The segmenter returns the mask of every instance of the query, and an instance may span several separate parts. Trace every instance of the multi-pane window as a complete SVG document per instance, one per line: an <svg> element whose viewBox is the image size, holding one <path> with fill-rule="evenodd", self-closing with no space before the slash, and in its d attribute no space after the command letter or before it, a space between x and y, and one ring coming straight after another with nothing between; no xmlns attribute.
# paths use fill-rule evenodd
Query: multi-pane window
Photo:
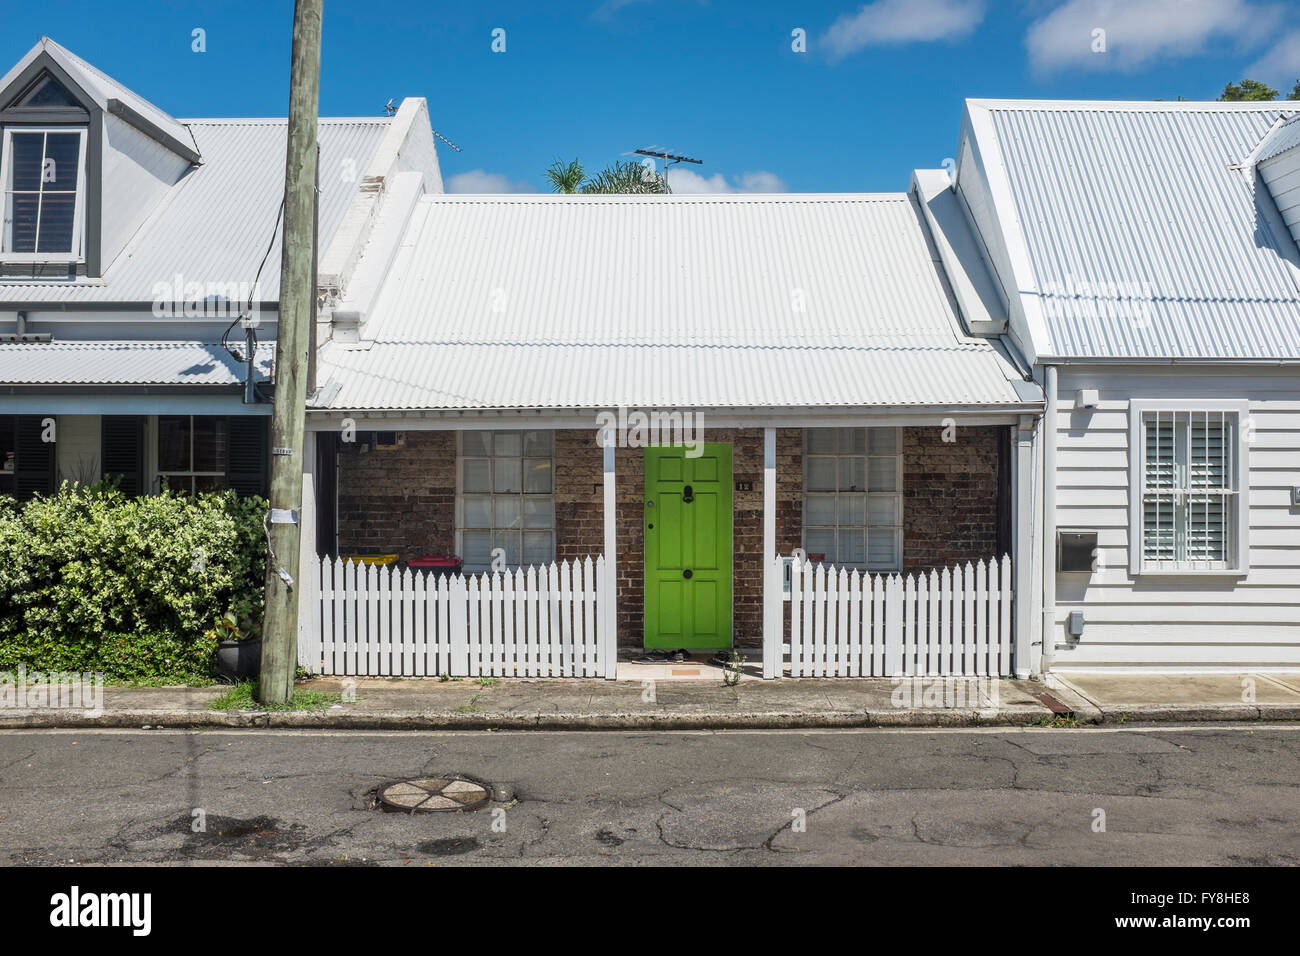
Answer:
<svg viewBox="0 0 1300 956"><path fill-rule="evenodd" d="M223 489L227 485L228 437L228 420L224 417L214 416L158 415L157 472L168 489L194 494L204 491Z"/></svg>
<svg viewBox="0 0 1300 956"><path fill-rule="evenodd" d="M461 556L467 570L483 570L492 566L493 552L500 548L500 556L507 566L545 564L555 560L554 446L552 431L495 430L461 432L459 539Z"/></svg>
<svg viewBox="0 0 1300 956"><path fill-rule="evenodd" d="M841 566L883 570L900 570L902 558L902 467L899 429L889 428L814 428L805 430L804 548L812 560L821 560Z"/></svg>
<svg viewBox="0 0 1300 956"><path fill-rule="evenodd" d="M1221 570L1234 566L1240 466L1236 453L1237 414L1224 411L1152 411L1142 414L1141 527L1142 566L1147 570Z"/></svg>
<svg viewBox="0 0 1300 956"><path fill-rule="evenodd" d="M85 129L12 127L5 130L0 158L0 185L3 189L3 220L0 232L0 254L12 261L33 261L45 258L76 259L82 255Z"/></svg>

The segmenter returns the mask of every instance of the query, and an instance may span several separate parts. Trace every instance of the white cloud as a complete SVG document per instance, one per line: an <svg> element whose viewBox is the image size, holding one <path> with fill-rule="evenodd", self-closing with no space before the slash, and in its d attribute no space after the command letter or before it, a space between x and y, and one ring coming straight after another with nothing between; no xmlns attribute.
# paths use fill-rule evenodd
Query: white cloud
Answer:
<svg viewBox="0 0 1300 956"><path fill-rule="evenodd" d="M623 8L645 0L607 0L592 14L593 18L603 20L611 19L617 12Z"/></svg>
<svg viewBox="0 0 1300 956"><path fill-rule="evenodd" d="M1200 55L1211 43L1225 42L1236 48L1247 49L1265 40L1281 21L1283 13L1280 5L1236 0L1070 0L1032 24L1025 35L1031 67L1039 74L1071 68L1137 70L1158 59ZM1105 52L1094 52L1094 30L1104 30Z"/></svg>
<svg viewBox="0 0 1300 956"><path fill-rule="evenodd" d="M669 170L669 183L673 194L787 192L789 186L775 174L767 171L745 172L728 180L722 173L716 173L706 178L691 170L675 166Z"/></svg>
<svg viewBox="0 0 1300 956"><path fill-rule="evenodd" d="M1243 76L1262 81L1278 88L1283 96L1290 92L1300 76L1300 28L1285 34L1260 58L1243 71Z"/></svg>
<svg viewBox="0 0 1300 956"><path fill-rule="evenodd" d="M861 7L857 13L843 15L835 20L822 38L822 43L829 47L833 57L843 57L869 46L956 39L969 35L982 22L985 12L985 0L877 0Z"/></svg>
<svg viewBox="0 0 1300 956"><path fill-rule="evenodd" d="M448 193L520 193L537 192L536 188L528 183L513 181L503 174L491 173L481 169L476 169L456 174L448 178L445 183L445 188Z"/></svg>

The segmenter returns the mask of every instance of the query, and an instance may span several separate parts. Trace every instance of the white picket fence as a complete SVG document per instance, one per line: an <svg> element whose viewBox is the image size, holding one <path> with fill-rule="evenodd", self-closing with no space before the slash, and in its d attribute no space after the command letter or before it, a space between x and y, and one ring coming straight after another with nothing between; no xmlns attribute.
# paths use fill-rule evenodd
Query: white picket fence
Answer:
<svg viewBox="0 0 1300 956"><path fill-rule="evenodd" d="M1010 556L1003 556L999 565L995 559L917 575L872 574L807 563L791 565L788 644L781 643L782 659L773 660L776 677L787 660L791 677L1004 676L1012 674L1012 616L1013 584Z"/></svg>
<svg viewBox="0 0 1300 956"><path fill-rule="evenodd" d="M602 557L479 575L436 576L428 572L365 565L322 557L315 574L314 592L305 596L299 640L299 663L313 674L363 676L613 677L616 658L612 591L606 584L606 562Z"/></svg>

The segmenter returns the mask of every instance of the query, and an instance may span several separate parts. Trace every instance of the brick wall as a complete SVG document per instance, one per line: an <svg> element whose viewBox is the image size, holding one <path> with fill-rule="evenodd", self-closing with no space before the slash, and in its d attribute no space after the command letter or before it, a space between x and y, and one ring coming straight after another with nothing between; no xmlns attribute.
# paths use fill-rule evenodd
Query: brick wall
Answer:
<svg viewBox="0 0 1300 956"><path fill-rule="evenodd" d="M455 550L456 433L448 431L406 431L403 447L360 452L361 441L340 444L338 479L338 529L340 554L398 553L403 560L429 554L452 554Z"/></svg>
<svg viewBox="0 0 1300 956"><path fill-rule="evenodd" d="M911 571L942 567L996 555L998 494L1001 477L998 473L998 442L1006 440L1006 427L990 426L957 427L950 442L943 441L943 430L938 427L903 429L904 511L904 570Z"/></svg>
<svg viewBox="0 0 1300 956"><path fill-rule="evenodd" d="M399 552L403 559L429 553L454 552L456 433L407 431L404 448L360 454L356 445L342 445L339 473L339 529L341 553ZM907 571L939 567L995 554L997 540L998 444L1005 429L990 427L957 428L954 442L945 442L940 428L904 428L904 563ZM733 445L733 482L751 482L752 491L733 491L734 631L737 646L757 646L761 637L762 459L762 429L709 429L705 440ZM557 431L555 470L557 559L574 560L603 551L603 455L591 429ZM643 524L644 498L644 451L622 447L616 451L620 646L641 647L644 605ZM777 545L784 554L801 545L803 441L799 428L777 431Z"/></svg>

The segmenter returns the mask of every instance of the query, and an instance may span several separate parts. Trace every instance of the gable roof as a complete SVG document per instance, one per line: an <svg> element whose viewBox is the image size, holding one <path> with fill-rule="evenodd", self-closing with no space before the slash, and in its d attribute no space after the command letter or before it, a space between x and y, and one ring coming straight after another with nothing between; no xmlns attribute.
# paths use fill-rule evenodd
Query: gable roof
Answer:
<svg viewBox="0 0 1300 956"><path fill-rule="evenodd" d="M1263 138L1255 151L1254 162L1260 164L1272 159L1289 150L1300 148L1300 110L1293 115L1277 123Z"/></svg>
<svg viewBox="0 0 1300 956"><path fill-rule="evenodd" d="M0 81L0 91L5 90L38 62L53 62L81 92L91 99L99 109L122 117L187 159L198 161L200 153L185 125L48 37L41 37L37 43Z"/></svg>
<svg viewBox="0 0 1300 956"><path fill-rule="evenodd" d="M396 259L354 346L333 340L321 352L318 379L339 386L330 409L402 409L680 407L1022 405L1020 377L988 341L964 335L914 200L906 194L687 196L425 196L416 205Z"/></svg>
<svg viewBox="0 0 1300 956"><path fill-rule="evenodd" d="M1256 189L1253 167L1242 168L1273 125L1292 108L1286 104L1164 103L969 100L965 134L977 136L982 155L996 157L990 176L1006 183L997 212L1013 242L1023 242L1028 275L1015 277L1022 298L1036 299L1042 340L1032 343L1039 357L1260 359L1300 357L1300 252L1278 216L1266 189Z"/></svg>
<svg viewBox="0 0 1300 956"><path fill-rule="evenodd" d="M275 119L205 119L184 121L203 153L205 163L187 171L100 278L0 279L0 304L7 308L45 304L151 304L156 282L172 283L174 276L202 284L252 283L273 235L283 194L287 120ZM325 249L341 223L363 175L392 121L387 117L324 118L319 121L320 157L320 249ZM260 302L278 301L280 257L273 248L259 279Z"/></svg>

